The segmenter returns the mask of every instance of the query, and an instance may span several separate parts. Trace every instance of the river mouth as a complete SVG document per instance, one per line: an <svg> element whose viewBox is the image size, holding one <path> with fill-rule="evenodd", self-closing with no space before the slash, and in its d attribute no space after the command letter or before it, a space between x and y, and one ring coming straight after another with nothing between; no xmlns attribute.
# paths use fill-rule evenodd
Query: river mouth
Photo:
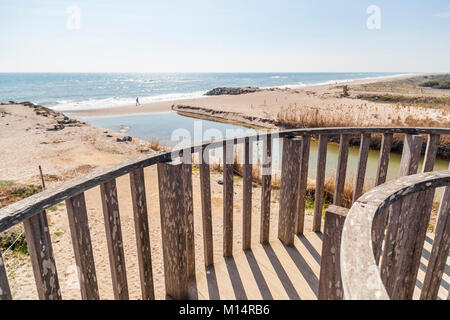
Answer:
<svg viewBox="0 0 450 320"><path fill-rule="evenodd" d="M255 134L259 131L263 133L263 130L257 130L238 125L201 119L180 115L175 112L157 113L121 116L99 117L78 117L78 120L147 141L157 141L161 144L172 148L176 146L181 136L190 136L189 144L218 139L228 138L250 134ZM329 142L327 151L326 174L327 178L335 177L336 172L339 148L339 143ZM367 187L371 187L375 181L379 157L379 150L369 150L365 183ZM347 181L351 181L356 174L360 148L352 145L349 149L347 169ZM396 178L400 169L401 153L391 152L387 176L388 180ZM312 138L311 143L308 178L315 179L316 174L318 142ZM282 144L280 139L274 139L273 148L273 172L279 172L281 167ZM434 170L447 170L449 166L449 161L438 157L435 162ZM212 151L212 159L221 162L223 151L219 148ZM261 142L257 142L253 157L256 163L261 154ZM236 146L237 153L242 156L241 146ZM423 155L418 166L421 168L423 163Z"/></svg>

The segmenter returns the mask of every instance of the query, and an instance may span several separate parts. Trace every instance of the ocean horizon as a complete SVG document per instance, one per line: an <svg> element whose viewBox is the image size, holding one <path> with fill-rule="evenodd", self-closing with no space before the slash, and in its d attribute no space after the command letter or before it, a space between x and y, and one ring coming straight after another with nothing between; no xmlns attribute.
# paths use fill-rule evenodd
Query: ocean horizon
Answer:
<svg viewBox="0 0 450 320"><path fill-rule="evenodd" d="M107 108L134 104L138 96L141 104L163 101L173 101L183 99L202 98L207 91L217 87L244 87L275 88L288 88L295 89L313 85L341 83L354 80L369 79L384 77L393 77L412 73L378 72L350 72L328 73L321 72L309 73L286 73L280 72L278 73L0 73L0 102L15 101L29 101L49 107L55 110L77 110Z"/></svg>

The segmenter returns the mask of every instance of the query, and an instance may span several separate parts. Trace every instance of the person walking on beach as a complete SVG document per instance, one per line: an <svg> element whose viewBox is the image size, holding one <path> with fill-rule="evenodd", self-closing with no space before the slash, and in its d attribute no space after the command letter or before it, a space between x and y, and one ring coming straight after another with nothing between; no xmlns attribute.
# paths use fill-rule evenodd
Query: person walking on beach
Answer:
<svg viewBox="0 0 450 320"><path fill-rule="evenodd" d="M140 105L140 103L138 97L136 99L136 106Z"/></svg>

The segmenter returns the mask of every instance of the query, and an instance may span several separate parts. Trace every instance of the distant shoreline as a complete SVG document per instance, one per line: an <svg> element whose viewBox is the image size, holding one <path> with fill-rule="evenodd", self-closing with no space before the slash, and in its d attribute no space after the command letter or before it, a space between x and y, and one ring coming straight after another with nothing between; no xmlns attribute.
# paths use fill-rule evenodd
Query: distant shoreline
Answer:
<svg viewBox="0 0 450 320"><path fill-rule="evenodd" d="M84 117L98 117L115 116L141 114L146 114L172 111L172 105L184 105L192 103L200 103L207 105L209 99L213 99L217 96L202 96L191 99L181 99L144 103L139 106L132 104L121 106L113 106L108 108L104 107L98 108L92 108L75 110L71 109L62 109L57 111L71 114L75 116ZM264 88L260 88L263 90L307 90L311 88L318 89L325 89L335 85L353 84L351 85L359 84L372 83L394 79L406 79L418 76L419 74L400 74L396 75L371 78L365 78L361 79L336 81L335 83L306 85L298 88L289 88L290 85ZM239 95L239 97L243 97L245 95Z"/></svg>

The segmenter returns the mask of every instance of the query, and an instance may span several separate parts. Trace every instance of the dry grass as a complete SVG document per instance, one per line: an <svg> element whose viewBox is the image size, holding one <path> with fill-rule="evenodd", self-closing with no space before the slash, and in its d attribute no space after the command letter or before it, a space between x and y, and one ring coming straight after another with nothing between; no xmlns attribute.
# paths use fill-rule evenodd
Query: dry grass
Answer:
<svg viewBox="0 0 450 320"><path fill-rule="evenodd" d="M425 108L420 108L408 106L404 106L400 104L376 107L370 106L364 103L356 106L339 105L326 107L294 106L282 107L277 115L277 119L284 127L343 127L362 126L366 127L375 126L389 126L448 127L450 123L450 113L446 110L441 109L437 110L431 110L427 112L423 112Z"/></svg>
<svg viewBox="0 0 450 320"><path fill-rule="evenodd" d="M155 151L161 151L166 150L166 147L160 144L160 141L157 139L153 139L150 143L150 148Z"/></svg>

